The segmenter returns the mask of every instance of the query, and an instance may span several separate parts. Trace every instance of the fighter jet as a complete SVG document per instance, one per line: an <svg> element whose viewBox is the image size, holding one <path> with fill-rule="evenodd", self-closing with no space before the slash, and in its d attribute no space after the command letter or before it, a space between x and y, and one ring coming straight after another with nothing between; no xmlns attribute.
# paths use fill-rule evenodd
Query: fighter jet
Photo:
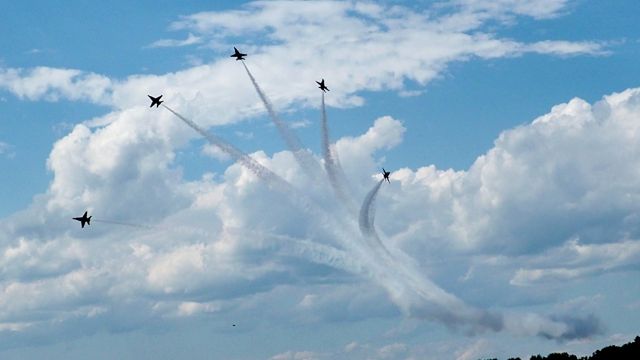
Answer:
<svg viewBox="0 0 640 360"><path fill-rule="evenodd" d="M382 167L383 181L386 180L390 183L389 176L391 172L387 171L383 168Z"/></svg>
<svg viewBox="0 0 640 360"><path fill-rule="evenodd" d="M319 86L319 87L323 92L330 91L325 85L324 83L324 79L321 79L321 82L316 81L316 82Z"/></svg>
<svg viewBox="0 0 640 360"><path fill-rule="evenodd" d="M81 217L76 217L72 219L82 222L81 223L81 227L84 228L85 224L85 223L89 225L90 225L90 221L92 216L87 217L87 211L85 211L84 215Z"/></svg>
<svg viewBox="0 0 640 360"><path fill-rule="evenodd" d="M237 62L237 60L244 60L244 57L248 55L247 54L239 52L237 48L234 47L234 54L230 55L230 57L235 57Z"/></svg>
<svg viewBox="0 0 640 360"><path fill-rule="evenodd" d="M148 95L152 102L150 106L151 107L153 107L155 104L157 108L159 106L163 101L159 99L161 99L163 95L157 96L159 97L154 97L150 95Z"/></svg>

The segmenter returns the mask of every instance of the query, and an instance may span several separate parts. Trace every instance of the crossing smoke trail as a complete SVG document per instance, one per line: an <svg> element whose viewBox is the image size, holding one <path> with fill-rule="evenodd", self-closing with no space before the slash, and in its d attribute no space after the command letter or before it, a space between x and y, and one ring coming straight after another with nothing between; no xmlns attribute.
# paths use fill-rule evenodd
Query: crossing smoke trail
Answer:
<svg viewBox="0 0 640 360"><path fill-rule="evenodd" d="M310 178L315 180L323 178L319 170L319 165L310 153L303 147L301 142L292 130L282 121L274 110L273 106L260 87L244 61L241 61L256 91L264 105L272 121L276 126L281 136L289 149L293 154L297 162Z"/></svg>
<svg viewBox="0 0 640 360"><path fill-rule="evenodd" d="M291 184L259 163L249 156L222 139L208 132L200 127L195 123L172 109L163 103L162 106L168 110L197 132L206 139L213 145L217 146L251 171L275 190L284 195L302 209L311 215L320 220L335 232L338 229L344 227L345 223L328 216L312 204L312 200L300 192ZM337 237L345 238L344 233Z"/></svg>
<svg viewBox="0 0 640 360"><path fill-rule="evenodd" d="M499 330L503 325L503 321L500 315L477 309L466 304L455 296L447 292L422 275L412 259L401 253L394 256L384 244L380 238L374 226L375 216L375 199L385 179L381 179L369 192L364 199L359 215L359 225L362 235L367 239L380 260L391 269L395 270L395 274L413 293L407 291L394 301L410 316L426 317L438 320L448 324L471 324L475 327L486 329Z"/></svg>
<svg viewBox="0 0 640 360"><path fill-rule="evenodd" d="M273 188L283 194L298 207L326 226L324 226L344 248L345 253L358 260L359 265L348 267L354 271L370 278L384 287L404 312L410 315L418 309L427 312L430 317L446 319L458 317L457 313L470 313L461 309L467 309L463 304L456 307L456 312L449 309L448 304L462 302L427 280L420 282L420 275L413 270L407 268L387 254L378 238L373 236L364 237L356 231L350 231L350 225L342 219L329 216L323 211L314 206L309 198L298 191L290 184L236 148L214 135L209 133L190 120L175 111L166 105L161 105L172 113L214 145L226 152ZM320 251L318 257L338 265L340 256L333 252L328 257ZM378 190L371 192L364 205L368 210ZM427 301L437 310L424 310L423 300ZM374 244L367 240L371 239L377 240Z"/></svg>
<svg viewBox="0 0 640 360"><path fill-rule="evenodd" d="M315 263L326 265L349 272L361 272L361 265L353 259L344 251L331 246L316 243L307 239L303 239L282 235L265 232L254 231L241 228L236 228L226 227L224 231L235 236L242 235L249 235L253 238L258 237L262 237L287 245L280 249L279 253L283 255L304 257ZM150 230L158 230L164 232L175 232L199 236L212 239L220 236L221 234L187 226L154 226L121 221L101 219L92 219L94 222L118 225Z"/></svg>
<svg viewBox="0 0 640 360"><path fill-rule="evenodd" d="M282 193L296 205L325 225L326 227L343 246L358 258L365 261L369 266L361 266L361 273L379 279L388 277L387 270L375 261L376 255L368 245L362 243L361 238L357 232L349 231L350 226L341 219L335 219L313 205L311 199L298 191L290 184L268 169L263 166L241 151L225 141L199 127L196 123L178 113L166 105L161 105L206 139L213 145L217 146L243 165L276 190Z"/></svg>
<svg viewBox="0 0 640 360"><path fill-rule="evenodd" d="M323 150L324 165L331 185L336 195L347 209L353 214L355 214L355 205L346 188L347 180L337 158L337 154L332 150L329 137L329 133L325 102L325 93L322 91L321 112L322 152Z"/></svg>
<svg viewBox="0 0 640 360"><path fill-rule="evenodd" d="M423 275L411 261L406 262L395 259L385 248L375 231L371 208L381 184L377 184L365 199L361 212L366 236L360 233L342 218L331 216L313 204L312 200L283 179L247 155L218 137L205 131L193 122L163 104L163 106L210 142L227 153L275 190L283 194L296 206L317 220L343 248L312 246L305 242L295 244L294 250L314 261L341 268L367 277L386 289L391 298L407 316L433 319L448 325L461 325L470 326L473 331L489 329L497 331L507 327L515 327L521 317L515 315L510 317L508 321L500 315L469 306L455 296L445 291ZM549 319L544 319L548 326L567 326L567 324ZM541 330L538 334L547 334Z"/></svg>
<svg viewBox="0 0 640 360"><path fill-rule="evenodd" d="M287 245L279 249L278 253L289 256L304 257L315 263L326 265L352 273L362 273L362 265L355 259L346 252L332 246L318 243L310 239L302 239L290 236L252 230L244 228L225 228L225 232L235 235L248 236L252 237L252 242L257 238L265 238Z"/></svg>
<svg viewBox="0 0 640 360"><path fill-rule="evenodd" d="M400 291L401 296L391 292L391 296L408 316L432 318L448 324L456 323L465 324L471 324L475 327L496 329L502 326L502 317L469 306L455 296L450 294L422 275L420 271L415 265L412 259L406 256L398 257L391 253L381 240L374 226L375 214L375 199L385 179L381 179L369 192L364 199L359 215L359 225L361 233L376 254L378 258L390 271L394 271L394 276L406 288Z"/></svg>
<svg viewBox="0 0 640 360"><path fill-rule="evenodd" d="M195 123L172 109L163 103L162 106L168 110L197 132L212 144L218 147L246 167L275 190L280 192L296 203L300 207L313 215L317 218L323 220L325 224L329 225L331 229L335 231L346 224L342 223L336 224L336 220L330 217L312 205L312 201L305 195L301 193L285 180L265 167L243 152L220 138L208 132L200 127Z"/></svg>

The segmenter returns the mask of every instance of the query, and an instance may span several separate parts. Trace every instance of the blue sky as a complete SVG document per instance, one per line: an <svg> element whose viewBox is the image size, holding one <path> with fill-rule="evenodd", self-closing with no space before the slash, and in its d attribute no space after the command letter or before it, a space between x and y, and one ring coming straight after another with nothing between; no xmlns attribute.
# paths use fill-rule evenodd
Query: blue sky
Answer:
<svg viewBox="0 0 640 360"><path fill-rule="evenodd" d="M640 301L637 285L638 215L635 174L637 132L640 31L633 17L640 9L635 1L604 2L557 0L488 2L461 0L449 2L393 3L314 3L158 2L116 3L108 7L71 1L49 7L33 2L9 2L0 18L0 108L0 197L1 286L6 296L0 304L0 331L7 335L0 348L7 358L83 358L101 351L105 357L140 357L251 358L460 358L527 356L538 351L590 352L600 345L631 340L638 330L627 317ZM354 201L359 207L380 166L396 171L378 196L376 226L393 257L391 261L368 247L366 235L352 233L359 221L332 192L330 182L310 176L296 163L267 115L242 67L227 56L234 45L251 54L245 62L281 115L313 153L318 164L322 161L318 79L326 79L329 127ZM165 103L250 154L316 203L306 210L206 144L204 140L164 109L148 109L147 94L165 94ZM88 208L98 220L129 221L129 227L96 222L82 232L67 220ZM490 314L502 320L497 328L486 321Z"/></svg>

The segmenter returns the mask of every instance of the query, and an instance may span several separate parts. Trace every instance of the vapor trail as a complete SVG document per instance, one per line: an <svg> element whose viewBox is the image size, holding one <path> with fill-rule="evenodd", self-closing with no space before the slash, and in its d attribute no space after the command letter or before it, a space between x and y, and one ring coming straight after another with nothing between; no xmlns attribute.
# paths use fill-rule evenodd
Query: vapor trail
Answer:
<svg viewBox="0 0 640 360"><path fill-rule="evenodd" d="M374 226L375 216L375 199L385 179L381 179L367 194L362 204L359 215L359 227L363 237L368 240L368 243L377 256L378 260L391 272L395 282L399 282L393 287L387 286L390 291L394 290L402 296L392 293L396 303L402 307L404 311L411 315L432 317L443 321L452 320L460 322L470 322L479 323L485 314L481 311L470 307L453 295L447 292L425 277L413 263L412 259L404 257L400 260L390 252L381 240ZM407 290L410 289L418 298L413 298Z"/></svg>
<svg viewBox="0 0 640 360"><path fill-rule="evenodd" d="M248 68L245 62L241 61L256 91L263 103L272 121L276 126L281 136L289 149L293 154L297 162L310 178L316 180L321 178L320 170L318 172L319 165L313 157L303 146L300 140L295 134L279 117L275 111L272 104L259 86L257 82Z"/></svg>
<svg viewBox="0 0 640 360"><path fill-rule="evenodd" d="M375 262L371 257L371 253L360 245L358 233L349 231L349 224L342 218L338 218L331 216L314 204L313 200L299 191L292 185L259 163L249 156L222 139L208 132L189 119L180 114L164 104L161 105L168 110L201 135L211 143L230 155L275 190L281 193L298 207L325 225L324 228L331 232L336 240L340 241L343 246L347 249L351 249L353 253L368 259L371 262Z"/></svg>
<svg viewBox="0 0 640 360"><path fill-rule="evenodd" d="M342 201L343 205L353 214L355 214L355 205L346 188L347 180L337 159L337 153L332 151L330 142L328 124L325 103L325 93L322 92L321 110L322 118L321 116L322 148L325 168L331 185L338 199Z"/></svg>
<svg viewBox="0 0 640 360"><path fill-rule="evenodd" d="M210 142L227 153L275 190L281 193L296 206L317 220L330 235L343 246L344 250L335 251L331 248L310 247L306 245L299 244L303 254L311 254L317 261L335 265L349 271L355 272L365 276L383 286L397 305L407 314L417 316L427 316L448 323L451 319L464 323L477 323L482 314L437 286L428 279L423 278L417 269L394 260L382 243L373 229L371 215L371 208L382 181L368 194L361 210L361 218L367 220L363 222L369 236L360 233L345 219L328 213L319 207L306 195L300 192L289 183L232 145L214 135L209 133L190 120L163 104L164 107ZM349 261L342 256L346 253L356 261Z"/></svg>
<svg viewBox="0 0 640 360"><path fill-rule="evenodd" d="M215 135L208 132L189 119L178 113L163 103L162 106L168 110L201 135L211 144L218 147L233 158L251 171L257 176L263 180L269 185L282 189L291 187L292 186L283 179L262 165L245 153Z"/></svg>
<svg viewBox="0 0 640 360"><path fill-rule="evenodd" d="M385 179L382 179L368 192L362 204L359 215L359 226L361 231L364 236L371 236L375 231L373 227L373 222L375 214L375 210L374 206L376 197L381 186Z"/></svg>
<svg viewBox="0 0 640 360"><path fill-rule="evenodd" d="M200 229L196 229L191 227L185 226L166 226L148 225L136 223L122 221L101 219L91 219L95 222L118 225L138 228L142 229L159 231L166 232L179 232L192 234L196 234L207 237L213 234Z"/></svg>
<svg viewBox="0 0 640 360"><path fill-rule="evenodd" d="M225 228L225 231L235 235L249 236L253 239L260 238L268 239L286 245L279 249L278 253L289 256L294 256L303 257L315 263L326 265L352 273L362 273L362 265L345 251L329 245L325 245L317 242L312 239L303 239L286 235L274 234L274 233L251 230L244 228Z"/></svg>
<svg viewBox="0 0 640 360"><path fill-rule="evenodd" d="M265 182L273 189L281 193L290 200L297 206L328 226L334 233L345 226L344 222L336 223L336 219L330 217L324 212L313 204L313 200L299 191L291 184L259 163L249 156L222 139L208 132L200 127L195 123L172 109L166 105L162 104L163 108L164 107L209 141L213 145L217 146L222 150L231 156ZM342 238L345 236L337 236Z"/></svg>
<svg viewBox="0 0 640 360"><path fill-rule="evenodd" d="M96 219L92 219L92 221L102 223L112 224L125 226L138 228L147 229L155 229L155 227L147 225L138 224L134 223L126 222L111 220Z"/></svg>

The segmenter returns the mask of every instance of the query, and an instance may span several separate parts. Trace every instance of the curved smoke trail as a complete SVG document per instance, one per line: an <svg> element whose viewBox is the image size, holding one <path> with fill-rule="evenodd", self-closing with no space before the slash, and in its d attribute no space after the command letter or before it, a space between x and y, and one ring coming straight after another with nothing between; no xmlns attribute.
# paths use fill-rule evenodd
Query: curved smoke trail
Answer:
<svg viewBox="0 0 640 360"><path fill-rule="evenodd" d="M241 61L255 89L266 109L272 121L276 126L281 136L284 140L287 146L294 156L299 165L311 179L316 180L321 179L322 175L319 170L319 165L316 160L303 146L300 140L295 134L279 117L275 111L271 103L260 87L244 61Z"/></svg>
<svg viewBox="0 0 640 360"><path fill-rule="evenodd" d="M352 214L356 214L356 210L355 204L346 187L347 181L343 171L338 161L337 152L333 151L330 143L327 117L325 103L325 93L322 91L321 110L321 125L322 149L324 161L324 165L331 185L337 197L342 203Z"/></svg>
<svg viewBox="0 0 640 360"><path fill-rule="evenodd" d="M458 298L442 289L428 279L424 278L416 268L395 260L381 242L372 226L371 209L381 183L368 193L362 208L365 228L371 236L363 236L344 219L331 216L314 204L312 199L299 191L289 183L232 145L201 128L196 124L163 104L164 107L214 145L218 147L255 174L260 179L264 181L273 189L281 193L296 206L317 220L344 248L344 252L317 248L313 248L315 259L341 267L346 270L355 272L368 277L385 288L393 300L407 315L427 317L441 321L447 324L458 323L486 326L479 320L486 317L485 313L467 305ZM342 261L344 253L358 261L354 264Z"/></svg>
<svg viewBox="0 0 640 360"><path fill-rule="evenodd" d="M403 255L401 259L393 255L379 237L374 225L375 217L375 201L384 179L381 179L367 194L360 209L359 218L359 227L362 234L383 265L389 272L394 271L395 281L399 281L392 289L387 288L395 302L408 316L426 317L438 320L448 324L463 323L493 329L501 323L501 318L470 306L465 303L454 295L447 292L438 286L429 279L424 277L411 258Z"/></svg>
<svg viewBox="0 0 640 360"><path fill-rule="evenodd" d="M376 235L373 222L375 217L375 201L379 190L384 180L384 179L378 181L374 187L367 193L361 207L359 215L359 226L361 231L364 236L369 236Z"/></svg>

